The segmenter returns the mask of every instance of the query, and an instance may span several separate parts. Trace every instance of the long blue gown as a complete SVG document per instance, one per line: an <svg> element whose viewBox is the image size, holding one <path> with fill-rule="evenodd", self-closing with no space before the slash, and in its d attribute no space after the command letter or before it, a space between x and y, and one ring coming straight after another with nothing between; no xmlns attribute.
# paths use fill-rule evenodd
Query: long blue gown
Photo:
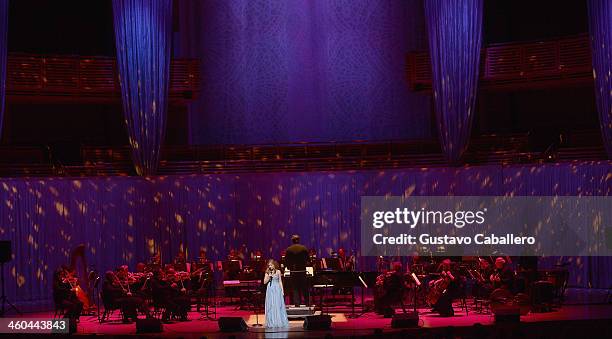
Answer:
<svg viewBox="0 0 612 339"><path fill-rule="evenodd" d="M283 295L280 283L280 271L277 270L267 285L265 303L265 326L269 328L282 327L288 327L288 319Z"/></svg>

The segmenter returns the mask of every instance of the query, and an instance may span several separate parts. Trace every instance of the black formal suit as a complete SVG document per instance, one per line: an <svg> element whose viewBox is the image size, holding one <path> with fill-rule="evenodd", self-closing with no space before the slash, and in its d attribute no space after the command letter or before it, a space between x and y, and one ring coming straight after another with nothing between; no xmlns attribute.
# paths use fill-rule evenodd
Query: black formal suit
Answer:
<svg viewBox="0 0 612 339"><path fill-rule="evenodd" d="M297 305L304 304L309 305L308 290L306 274L306 266L309 259L309 253L307 248L300 244L293 244L287 248L285 256L285 263L290 272L292 296L291 294L292 304Z"/></svg>

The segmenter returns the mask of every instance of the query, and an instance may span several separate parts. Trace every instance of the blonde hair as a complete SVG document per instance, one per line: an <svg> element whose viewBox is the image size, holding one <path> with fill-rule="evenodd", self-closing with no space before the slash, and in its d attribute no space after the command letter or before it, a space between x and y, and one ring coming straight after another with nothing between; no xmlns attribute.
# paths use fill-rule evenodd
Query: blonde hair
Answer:
<svg viewBox="0 0 612 339"><path fill-rule="evenodd" d="M268 267L271 263L277 271L278 269L279 271L280 266L279 266L278 262L273 259L269 259L267 262Z"/></svg>

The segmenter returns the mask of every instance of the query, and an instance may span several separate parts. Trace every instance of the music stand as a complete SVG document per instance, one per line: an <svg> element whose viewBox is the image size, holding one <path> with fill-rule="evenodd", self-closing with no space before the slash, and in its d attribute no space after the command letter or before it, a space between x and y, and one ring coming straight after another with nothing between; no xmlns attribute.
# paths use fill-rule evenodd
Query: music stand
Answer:
<svg viewBox="0 0 612 339"><path fill-rule="evenodd" d="M332 257L330 258L324 258L326 263L327 268L328 270L339 271L341 270L341 267L339 258Z"/></svg>
<svg viewBox="0 0 612 339"><path fill-rule="evenodd" d="M265 300L262 300L264 295L266 294L262 291L263 287L258 287L258 290L253 297L253 305L254 311L256 318L256 323L251 325L251 327L264 327L262 326L264 325L259 323L259 317L258 319L259 314L258 310L259 310L260 301L262 301L261 304L265 303Z"/></svg>
<svg viewBox="0 0 612 339"><path fill-rule="evenodd" d="M204 309L203 311L200 311L200 304L198 304L198 311L200 314L200 318L197 320L217 320L217 308L216 289L214 281L214 278L211 278L210 283L206 285L205 292L205 297L203 301ZM213 312L210 309L211 305L211 297L212 299L212 305L214 308ZM198 300L202 301L202 297L200 295ZM201 286L200 290L204 289ZM201 283L204 285L205 281Z"/></svg>
<svg viewBox="0 0 612 339"><path fill-rule="evenodd" d="M376 287L376 281L379 274L378 272L362 272L358 274L358 279L361 284L361 311L363 315L366 311L365 300L365 289L372 288Z"/></svg>
<svg viewBox="0 0 612 339"><path fill-rule="evenodd" d="M213 312L210 310L211 296L208 294L211 292L207 292L206 300L204 303L204 310L200 312L200 318L197 320L216 320L217 318L217 309L216 294L213 289L212 296L212 305L214 308Z"/></svg>
<svg viewBox="0 0 612 339"><path fill-rule="evenodd" d="M236 260L232 259L232 260L223 261L222 264L222 270L229 273L236 274L240 272L242 268L242 263L240 260Z"/></svg>
<svg viewBox="0 0 612 339"><path fill-rule="evenodd" d="M414 313L418 315L417 306L417 300L418 290L422 285L422 284L418 278L415 273L411 273L410 275L412 279L415 283L413 306Z"/></svg>

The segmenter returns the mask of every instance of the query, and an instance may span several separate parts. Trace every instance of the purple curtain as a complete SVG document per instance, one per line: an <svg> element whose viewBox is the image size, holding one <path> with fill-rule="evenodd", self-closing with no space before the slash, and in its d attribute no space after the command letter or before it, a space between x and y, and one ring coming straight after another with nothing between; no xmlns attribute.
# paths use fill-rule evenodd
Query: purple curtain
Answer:
<svg viewBox="0 0 612 339"><path fill-rule="evenodd" d="M425 96L407 90L404 71L406 52L426 48L426 31L422 0L334 0L330 1L294 0L215 0L203 1L179 0L179 30L174 41L176 55L201 59L201 72L204 76L199 94L189 105L190 143L199 144L242 144L311 141L380 140L426 138L431 137L431 101Z"/></svg>
<svg viewBox="0 0 612 339"><path fill-rule="evenodd" d="M188 258L194 258L202 247L214 259L224 259L230 249L246 244L249 250L261 249L266 256L278 258L282 249L288 246L292 233L300 234L306 246L317 249L319 256L328 255L332 249L359 250L360 228L360 197L366 195L605 195L612 195L612 180L608 179L612 161L536 165L491 166L321 173L317 172L293 173L199 175L195 176L85 178L81 179L0 179L0 232L2 238L13 242L14 258L7 266L7 295L21 305L50 300L52 271L69 260L70 250L80 244L86 244L88 262L102 272L124 263L133 268L137 262L146 260L157 249L161 248L164 260L169 261L180 248L188 249ZM612 282L612 260L603 258L550 258L550 262L571 261L571 285L607 288ZM374 269L375 258L363 258L357 263L360 270Z"/></svg>
<svg viewBox="0 0 612 339"><path fill-rule="evenodd" d="M2 136L3 124L3 118L5 105L6 85L6 74L7 52L7 42L8 20L8 0L0 0L0 137Z"/></svg>
<svg viewBox="0 0 612 339"><path fill-rule="evenodd" d="M117 57L124 113L135 170L140 175L149 175L154 174L158 166L160 147L164 137L168 96L172 9L171 0L113 0L113 8Z"/></svg>
<svg viewBox="0 0 612 339"><path fill-rule="evenodd" d="M612 3L607 0L589 0L588 4L589 26L592 52L593 68L593 74L595 82L595 94L597 107L599 114L602 137L609 158L612 158Z"/></svg>
<svg viewBox="0 0 612 339"><path fill-rule="evenodd" d="M482 22L483 0L426 0L425 7L429 36L429 42L433 79L433 92L438 131L443 150L447 158L452 164L459 161L468 144L474 114L478 83L480 54L482 34Z"/></svg>

